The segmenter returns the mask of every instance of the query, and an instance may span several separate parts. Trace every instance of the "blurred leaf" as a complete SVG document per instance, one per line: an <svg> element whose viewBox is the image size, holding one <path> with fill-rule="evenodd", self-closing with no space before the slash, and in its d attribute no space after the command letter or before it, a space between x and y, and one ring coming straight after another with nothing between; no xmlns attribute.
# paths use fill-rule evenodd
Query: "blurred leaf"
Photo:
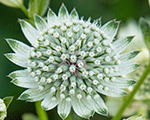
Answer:
<svg viewBox="0 0 150 120"><path fill-rule="evenodd" d="M149 120L147 119L146 119L141 116L139 116L135 115L135 116L130 117L127 119L122 119L125 120Z"/></svg>
<svg viewBox="0 0 150 120"><path fill-rule="evenodd" d="M150 54L150 26L148 22L143 18L140 18L140 27L145 41L145 45L146 44Z"/></svg>
<svg viewBox="0 0 150 120"><path fill-rule="evenodd" d="M3 100L7 108L7 110L9 106L13 99L13 98L14 97L11 96L3 98Z"/></svg>
<svg viewBox="0 0 150 120"><path fill-rule="evenodd" d="M37 117L34 115L30 113L27 113L23 114L23 118L22 116L23 120L39 120L38 117Z"/></svg>
<svg viewBox="0 0 150 120"><path fill-rule="evenodd" d="M16 8L23 4L23 0L0 0L0 3L2 3L7 6L13 7L17 7Z"/></svg>
<svg viewBox="0 0 150 120"><path fill-rule="evenodd" d="M29 5L28 14L29 18L33 19L34 18L34 14L39 14L37 15L43 16L45 13L49 5L50 1L51 0L31 0L29 1Z"/></svg>

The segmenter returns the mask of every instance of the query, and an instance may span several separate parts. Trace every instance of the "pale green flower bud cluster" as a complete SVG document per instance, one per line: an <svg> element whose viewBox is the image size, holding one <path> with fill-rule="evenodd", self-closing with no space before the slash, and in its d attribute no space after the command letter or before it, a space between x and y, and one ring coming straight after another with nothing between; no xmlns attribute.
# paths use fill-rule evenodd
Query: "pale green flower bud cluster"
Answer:
<svg viewBox="0 0 150 120"><path fill-rule="evenodd" d="M139 52L137 51L132 51L127 53L121 54L122 51L128 46L131 41L133 37L131 36L118 39L113 39L116 35L120 21L112 20L105 24L101 28L101 19L96 20L91 24L91 18L84 22L83 18L79 19L77 12L74 8L70 14L69 14L65 6L63 4L59 10L58 17L50 8L47 16L47 22L41 17L35 14L35 25L37 29L33 28L30 24L23 20L20 20L21 27L24 34L31 44L32 48L16 40L11 39L7 39L8 43L14 51L16 53L10 53L6 54L6 57L16 64L25 68L24 70L19 70L12 72L9 76L13 79L12 81L15 85L29 89L22 93L19 99L28 101L32 102L40 100L43 100L41 105L44 110L49 110L53 108L58 105L58 113L62 119L66 118L69 114L72 106L76 114L84 118L88 118L96 112L102 115L107 115L108 111L106 106L99 93L110 96L115 97L125 96L128 93L121 88L126 88L136 83L133 79L122 78L121 75L127 74L135 70L139 65L136 63L131 63L130 60L134 58Z"/></svg>

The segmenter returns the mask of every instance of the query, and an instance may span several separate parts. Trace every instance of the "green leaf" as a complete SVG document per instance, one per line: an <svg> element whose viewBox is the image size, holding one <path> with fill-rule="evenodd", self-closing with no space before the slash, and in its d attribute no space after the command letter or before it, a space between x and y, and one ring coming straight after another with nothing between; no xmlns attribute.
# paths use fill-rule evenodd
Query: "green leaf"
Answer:
<svg viewBox="0 0 150 120"><path fill-rule="evenodd" d="M145 45L146 44L150 54L150 24L143 18L141 18L140 21L140 27L145 41Z"/></svg>
<svg viewBox="0 0 150 120"><path fill-rule="evenodd" d="M39 120L39 118L33 114L29 113L25 113L25 115L24 113L22 117L23 119L24 120Z"/></svg>
<svg viewBox="0 0 150 120"><path fill-rule="evenodd" d="M4 98L3 99L3 100L5 104L7 109L8 109L9 106L13 99L13 96L9 96Z"/></svg>

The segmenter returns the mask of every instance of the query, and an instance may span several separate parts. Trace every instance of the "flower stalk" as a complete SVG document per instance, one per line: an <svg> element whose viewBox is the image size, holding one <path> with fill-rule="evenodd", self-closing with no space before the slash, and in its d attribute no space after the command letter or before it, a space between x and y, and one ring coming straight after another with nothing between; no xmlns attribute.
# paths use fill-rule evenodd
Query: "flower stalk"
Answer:
<svg viewBox="0 0 150 120"><path fill-rule="evenodd" d="M40 120L48 120L48 117L46 112L42 109L41 105L41 101L36 101L38 102L35 102L36 111L38 116Z"/></svg>
<svg viewBox="0 0 150 120"><path fill-rule="evenodd" d="M124 103L121 107L116 115L112 120L120 120L121 117L123 113L127 107L131 102L134 96L139 89L142 84L146 78L150 71L150 62L149 64L143 73L140 79L139 80L138 84L135 86L133 90L128 97Z"/></svg>

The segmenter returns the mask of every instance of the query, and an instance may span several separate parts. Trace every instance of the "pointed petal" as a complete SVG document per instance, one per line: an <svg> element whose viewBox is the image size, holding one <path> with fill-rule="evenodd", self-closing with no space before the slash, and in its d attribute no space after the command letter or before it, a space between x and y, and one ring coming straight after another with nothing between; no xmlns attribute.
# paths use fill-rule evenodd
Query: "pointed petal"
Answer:
<svg viewBox="0 0 150 120"><path fill-rule="evenodd" d="M70 15L72 19L80 20L79 19L79 17L77 12L75 8L71 11Z"/></svg>
<svg viewBox="0 0 150 120"><path fill-rule="evenodd" d="M42 108L47 111L47 110L51 110L52 109L59 103L60 100L57 95L56 100L52 100L53 95L52 94L48 94L44 99L41 104Z"/></svg>
<svg viewBox="0 0 150 120"><path fill-rule="evenodd" d="M37 15L34 16L35 24L37 29L42 32L47 29L47 25L48 26L46 22L41 16Z"/></svg>
<svg viewBox="0 0 150 120"><path fill-rule="evenodd" d="M98 92L105 95L113 97L119 97L127 95L127 92L121 89L117 88L114 87L116 86L112 87L105 86L103 89L97 89ZM103 82L102 85L105 85Z"/></svg>
<svg viewBox="0 0 150 120"><path fill-rule="evenodd" d="M48 95L49 90L46 86L43 90L39 90L36 88L32 88L25 91L20 95L18 99L22 100L26 100L30 102L33 102L38 101L44 98Z"/></svg>
<svg viewBox="0 0 150 120"><path fill-rule="evenodd" d="M112 56L117 53L120 53L126 49L131 41L132 41L133 37L134 36L131 36L127 37L121 38L112 43L112 44L115 48L115 49L111 54L110 52L110 56Z"/></svg>
<svg viewBox="0 0 150 120"><path fill-rule="evenodd" d="M25 56L18 54L12 53L8 53L4 55L9 59L9 60L17 65L21 66L22 67L27 67L28 66L27 59L28 61L28 57L26 56Z"/></svg>
<svg viewBox="0 0 150 120"><path fill-rule="evenodd" d="M119 25L120 22L115 20L112 20L108 22L101 27L100 31L103 36L103 37L108 39L113 40L113 39L116 35Z"/></svg>
<svg viewBox="0 0 150 120"><path fill-rule="evenodd" d="M63 3L59 10L58 15L58 16L61 20L65 20L68 19L69 15L68 11L64 4Z"/></svg>
<svg viewBox="0 0 150 120"><path fill-rule="evenodd" d="M27 55L30 50L31 52L31 47L30 47L27 45L19 41L12 39L7 39L7 41L10 46L13 50L15 52L21 54Z"/></svg>
<svg viewBox="0 0 150 120"><path fill-rule="evenodd" d="M114 76L125 75L132 72L137 69L140 65L137 63L124 63L126 64L116 65L117 71L111 72L113 73L108 73L109 76Z"/></svg>
<svg viewBox="0 0 150 120"><path fill-rule="evenodd" d="M125 62L131 60L138 55L140 51L132 51L130 52L121 54L119 60L122 60L120 61Z"/></svg>
<svg viewBox="0 0 150 120"><path fill-rule="evenodd" d="M20 22L21 28L25 36L31 44L35 47L36 47L38 43L36 42L38 42L37 39L39 35L38 31L30 24L27 22L23 20L20 20Z"/></svg>
<svg viewBox="0 0 150 120"><path fill-rule="evenodd" d="M11 81L11 82L17 86L27 88L38 88L39 84L33 80L35 79L31 77L16 77L16 78Z"/></svg>
<svg viewBox="0 0 150 120"><path fill-rule="evenodd" d="M29 76L29 72L25 69L26 70L19 70L11 72L8 76L12 79L15 79L17 77L28 77Z"/></svg>
<svg viewBox="0 0 150 120"><path fill-rule="evenodd" d="M92 107L91 108L89 102L88 104L86 100L82 98L79 100L76 96L72 96L71 100L72 98L72 101L71 102L74 110L77 115L79 115L79 116L87 119L94 114L94 111Z"/></svg>
<svg viewBox="0 0 150 120"><path fill-rule="evenodd" d="M47 20L49 25L52 26L53 26L53 25L58 19L58 18L54 12L50 9L49 10L47 16Z"/></svg>
<svg viewBox="0 0 150 120"><path fill-rule="evenodd" d="M58 105L58 110L57 108L59 116L63 119L64 119L69 115L71 108L71 102L67 101L65 100L67 99L64 99L61 101L60 102Z"/></svg>
<svg viewBox="0 0 150 120"><path fill-rule="evenodd" d="M101 97L97 94L96 97L92 97L92 98L88 100L91 104L94 109L98 114L105 115L105 117L108 113L108 110L104 102Z"/></svg>

